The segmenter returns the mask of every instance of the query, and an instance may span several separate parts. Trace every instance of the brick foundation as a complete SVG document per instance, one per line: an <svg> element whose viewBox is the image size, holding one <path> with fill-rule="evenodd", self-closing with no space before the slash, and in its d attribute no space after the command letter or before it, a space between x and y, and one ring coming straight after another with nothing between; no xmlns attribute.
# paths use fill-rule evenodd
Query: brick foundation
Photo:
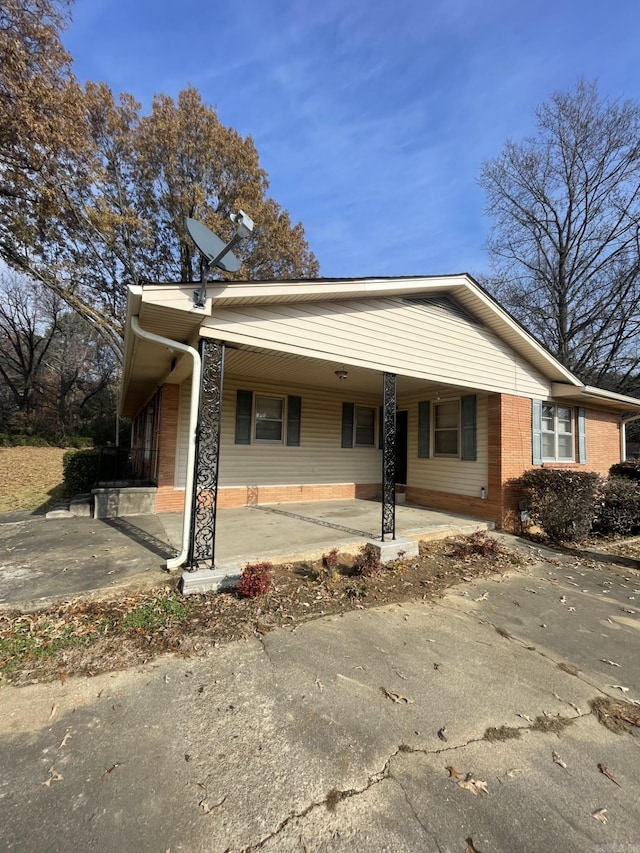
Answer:
<svg viewBox="0 0 640 853"><path fill-rule="evenodd" d="M346 499L365 499L375 497L381 488L380 484L317 484L232 487L220 487L218 494L218 509L241 507L254 504L323 501ZM185 489L177 490L172 487L158 487L155 506L156 512L184 511Z"/></svg>
<svg viewBox="0 0 640 853"><path fill-rule="evenodd" d="M407 486L406 491L406 502L438 510L470 516L483 520L493 521L498 525L498 520L495 516L495 508L486 500L475 497L455 494Z"/></svg>

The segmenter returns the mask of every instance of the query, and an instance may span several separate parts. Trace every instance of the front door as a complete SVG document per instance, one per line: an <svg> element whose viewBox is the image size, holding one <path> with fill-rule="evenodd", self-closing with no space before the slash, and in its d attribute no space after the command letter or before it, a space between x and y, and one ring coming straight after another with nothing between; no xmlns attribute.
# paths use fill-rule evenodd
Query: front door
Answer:
<svg viewBox="0 0 640 853"><path fill-rule="evenodd" d="M396 411L396 425L395 464L396 473L395 480L397 484L406 484L407 480L408 439L408 411Z"/></svg>

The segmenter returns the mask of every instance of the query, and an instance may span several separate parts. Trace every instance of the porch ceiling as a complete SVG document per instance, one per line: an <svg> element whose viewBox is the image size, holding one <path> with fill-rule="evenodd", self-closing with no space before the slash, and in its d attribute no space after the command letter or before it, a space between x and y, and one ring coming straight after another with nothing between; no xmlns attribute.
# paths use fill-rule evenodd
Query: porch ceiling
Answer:
<svg viewBox="0 0 640 853"><path fill-rule="evenodd" d="M225 358L225 374L237 377L244 377L272 383L296 386L345 390L350 389L361 393L382 394L382 374L378 371L369 370L341 363L247 347L227 347ZM446 386L410 377L398 376L398 394L404 394L438 388L442 393ZM335 370L345 370L348 376L343 380L338 379Z"/></svg>

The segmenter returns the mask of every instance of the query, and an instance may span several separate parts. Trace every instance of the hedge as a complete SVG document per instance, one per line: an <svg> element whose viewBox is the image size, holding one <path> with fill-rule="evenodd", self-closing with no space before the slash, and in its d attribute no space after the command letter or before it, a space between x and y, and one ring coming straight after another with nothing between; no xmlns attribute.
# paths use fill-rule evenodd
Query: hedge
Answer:
<svg viewBox="0 0 640 853"><path fill-rule="evenodd" d="M598 473L572 470L537 468L525 472L518 481L526 498L527 507L531 520L542 529L549 539L555 542L578 541L586 537L591 530L597 511L598 499L602 481Z"/></svg>

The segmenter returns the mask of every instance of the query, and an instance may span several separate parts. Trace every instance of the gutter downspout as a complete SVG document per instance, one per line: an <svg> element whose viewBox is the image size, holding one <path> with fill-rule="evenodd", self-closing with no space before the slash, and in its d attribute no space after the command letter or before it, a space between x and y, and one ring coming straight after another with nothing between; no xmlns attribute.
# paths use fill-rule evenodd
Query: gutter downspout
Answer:
<svg viewBox="0 0 640 853"><path fill-rule="evenodd" d="M621 419L621 429L620 433L621 447L621 461L626 461L626 424L633 422L640 419L640 414Z"/></svg>
<svg viewBox="0 0 640 853"><path fill-rule="evenodd" d="M189 416L189 430L185 494L185 502L182 535L182 549L177 556L167 560L166 567L168 571L180 568L188 560L191 512L193 500L193 486L195 462L196 433L198 416L199 398L197 391L200 387L201 371L201 359L197 350L192 347L144 330L140 325L138 316L131 316L131 329L137 337L166 347L170 349L190 355L193 361L192 383Z"/></svg>

